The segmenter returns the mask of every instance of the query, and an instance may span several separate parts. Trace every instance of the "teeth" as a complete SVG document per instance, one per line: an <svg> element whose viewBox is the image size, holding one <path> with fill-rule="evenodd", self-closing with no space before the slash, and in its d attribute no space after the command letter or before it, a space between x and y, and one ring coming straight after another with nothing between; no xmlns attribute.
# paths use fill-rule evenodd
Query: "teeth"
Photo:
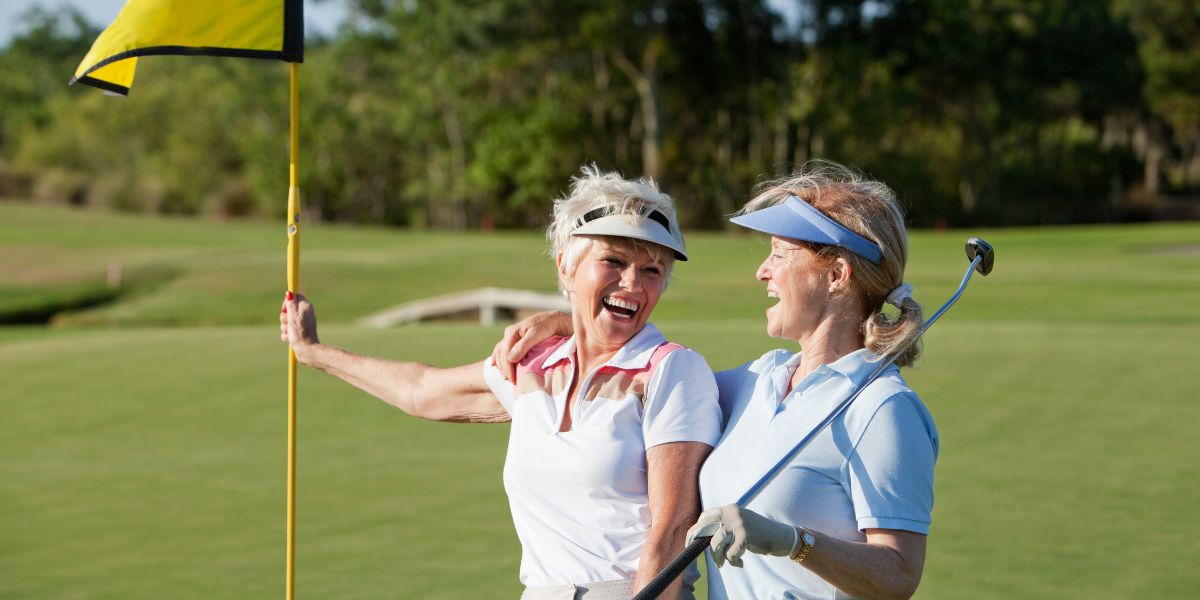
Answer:
<svg viewBox="0 0 1200 600"><path fill-rule="evenodd" d="M778 298L779 296L777 292L770 290L768 290L767 294L769 298Z"/></svg>
<svg viewBox="0 0 1200 600"><path fill-rule="evenodd" d="M641 307L637 304L610 297L605 297L605 302L613 306L636 312Z"/></svg>

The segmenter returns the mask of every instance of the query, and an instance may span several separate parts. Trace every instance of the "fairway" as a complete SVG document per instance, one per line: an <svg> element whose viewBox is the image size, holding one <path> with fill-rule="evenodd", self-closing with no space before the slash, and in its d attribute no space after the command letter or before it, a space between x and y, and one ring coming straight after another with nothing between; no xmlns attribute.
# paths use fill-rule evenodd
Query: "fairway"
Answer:
<svg viewBox="0 0 1200 600"><path fill-rule="evenodd" d="M286 356L274 321L283 289L283 226L266 223L152 219L0 203L0 314L38 305L70 305L71 295L109 294L116 300L58 316L55 327L0 327L0 599L264 598L283 593ZM922 362L905 375L933 412L941 435L936 504L921 598L1162 598L1191 596L1200 585L1200 519L1191 515L1200 498L1200 381L1195 365L1200 334L1200 225L1133 225L913 234L908 280L930 313L953 291L966 265L961 242L979 234L997 247L995 272L973 281L963 300L929 333ZM323 374L300 371L297 595L307 598L516 598L519 553L500 479L508 428L504 425L451 425L417 421ZM302 283L322 317L322 340L358 351L449 366L486 356L501 330L465 324L432 324L377 331L354 328L352 319L408 299L488 285L554 290L551 264L536 233L434 234L311 224L305 230ZM715 369L730 367L782 344L763 334L765 294L752 275L767 248L757 238L710 233L688 236L692 261L680 265L653 319L670 338L702 351ZM122 288L106 292L105 273L115 261L123 268Z"/></svg>

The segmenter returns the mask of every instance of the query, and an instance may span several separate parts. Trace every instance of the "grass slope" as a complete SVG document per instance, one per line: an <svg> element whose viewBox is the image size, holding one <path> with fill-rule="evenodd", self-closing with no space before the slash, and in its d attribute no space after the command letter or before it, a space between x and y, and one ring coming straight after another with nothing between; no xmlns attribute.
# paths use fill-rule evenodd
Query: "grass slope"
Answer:
<svg viewBox="0 0 1200 600"><path fill-rule="evenodd" d="M282 590L285 420L284 353L274 336L283 250L281 226L150 219L0 204L0 287L27 290L102 281L108 261L119 258L135 283L115 304L62 316L60 328L0 327L0 598L240 598L278 595ZM928 335L923 363L906 375L930 406L942 435L933 531L920 598L1153 598L1186 596L1200 585L1199 521L1190 512L1200 500L1195 341L1200 335L1200 226L1169 225L997 231L984 235L998 248L996 272L974 282L965 299ZM324 375L301 371L298 593L307 597L511 598L516 596L518 551L500 481L507 426L459 426L415 421ZM323 315L323 338L359 351L449 365L484 356L500 329L437 324L371 332L336 324L409 297L482 285L553 288L536 234L436 235L320 226L305 229L305 280ZM763 293L749 277L765 247L749 237L690 235L694 263L682 264L655 318L668 335L705 353L715 368L730 366L780 344L762 335ZM962 277L961 234L914 234L909 278L932 311ZM96 330L90 324L141 326Z"/></svg>

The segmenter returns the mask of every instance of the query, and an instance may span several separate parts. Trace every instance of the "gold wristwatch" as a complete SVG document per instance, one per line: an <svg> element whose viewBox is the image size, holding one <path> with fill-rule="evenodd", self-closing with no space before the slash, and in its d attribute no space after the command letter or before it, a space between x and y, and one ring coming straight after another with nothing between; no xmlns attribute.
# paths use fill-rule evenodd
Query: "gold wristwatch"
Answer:
<svg viewBox="0 0 1200 600"><path fill-rule="evenodd" d="M798 545L790 556L791 560L797 563L802 563L812 550L815 545L816 540L814 534L802 526L795 526L798 537Z"/></svg>

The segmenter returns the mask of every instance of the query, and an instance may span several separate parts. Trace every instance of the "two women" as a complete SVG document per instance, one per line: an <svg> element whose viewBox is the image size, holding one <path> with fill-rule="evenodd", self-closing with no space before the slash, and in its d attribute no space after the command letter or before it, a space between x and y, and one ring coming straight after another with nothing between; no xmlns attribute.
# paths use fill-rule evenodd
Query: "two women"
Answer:
<svg viewBox="0 0 1200 600"><path fill-rule="evenodd" d="M542 340L522 362L497 365L489 359L445 370L418 363L391 361L354 354L319 342L313 308L303 297L287 298L280 318L281 338L292 345L299 362L334 375L416 417L453 422L512 422L503 480L522 550L520 577L528 599L626 597L650 580L682 548L686 530L700 512L696 484L700 467L720 433L720 413L712 372L699 354L668 342L648 320L666 287L675 261L687 258L671 200L650 182L625 180L587 168L573 183L570 195L555 202L554 221L548 231L560 286L571 303L570 327L575 335ZM691 575L684 591L678 581L665 597L690 596Z"/></svg>
<svg viewBox="0 0 1200 600"><path fill-rule="evenodd" d="M735 368L716 373L724 419L723 435L700 473L700 490L705 511L689 533L690 537L711 535L709 598L907 598L915 592L922 572L933 500L933 473L939 437L927 410L893 365L866 388L849 409L820 434L748 508L734 502L867 377L884 356L899 353L895 365L910 366L921 351L916 339L923 316L903 278L907 255L906 231L892 191L884 185L834 163L814 163L793 177L768 183L732 222L771 236L769 254L755 274L775 303L766 310L768 335L796 342L802 351L775 350ZM542 313L510 328L493 355L515 359L547 335L569 332L570 323L561 315Z"/></svg>

